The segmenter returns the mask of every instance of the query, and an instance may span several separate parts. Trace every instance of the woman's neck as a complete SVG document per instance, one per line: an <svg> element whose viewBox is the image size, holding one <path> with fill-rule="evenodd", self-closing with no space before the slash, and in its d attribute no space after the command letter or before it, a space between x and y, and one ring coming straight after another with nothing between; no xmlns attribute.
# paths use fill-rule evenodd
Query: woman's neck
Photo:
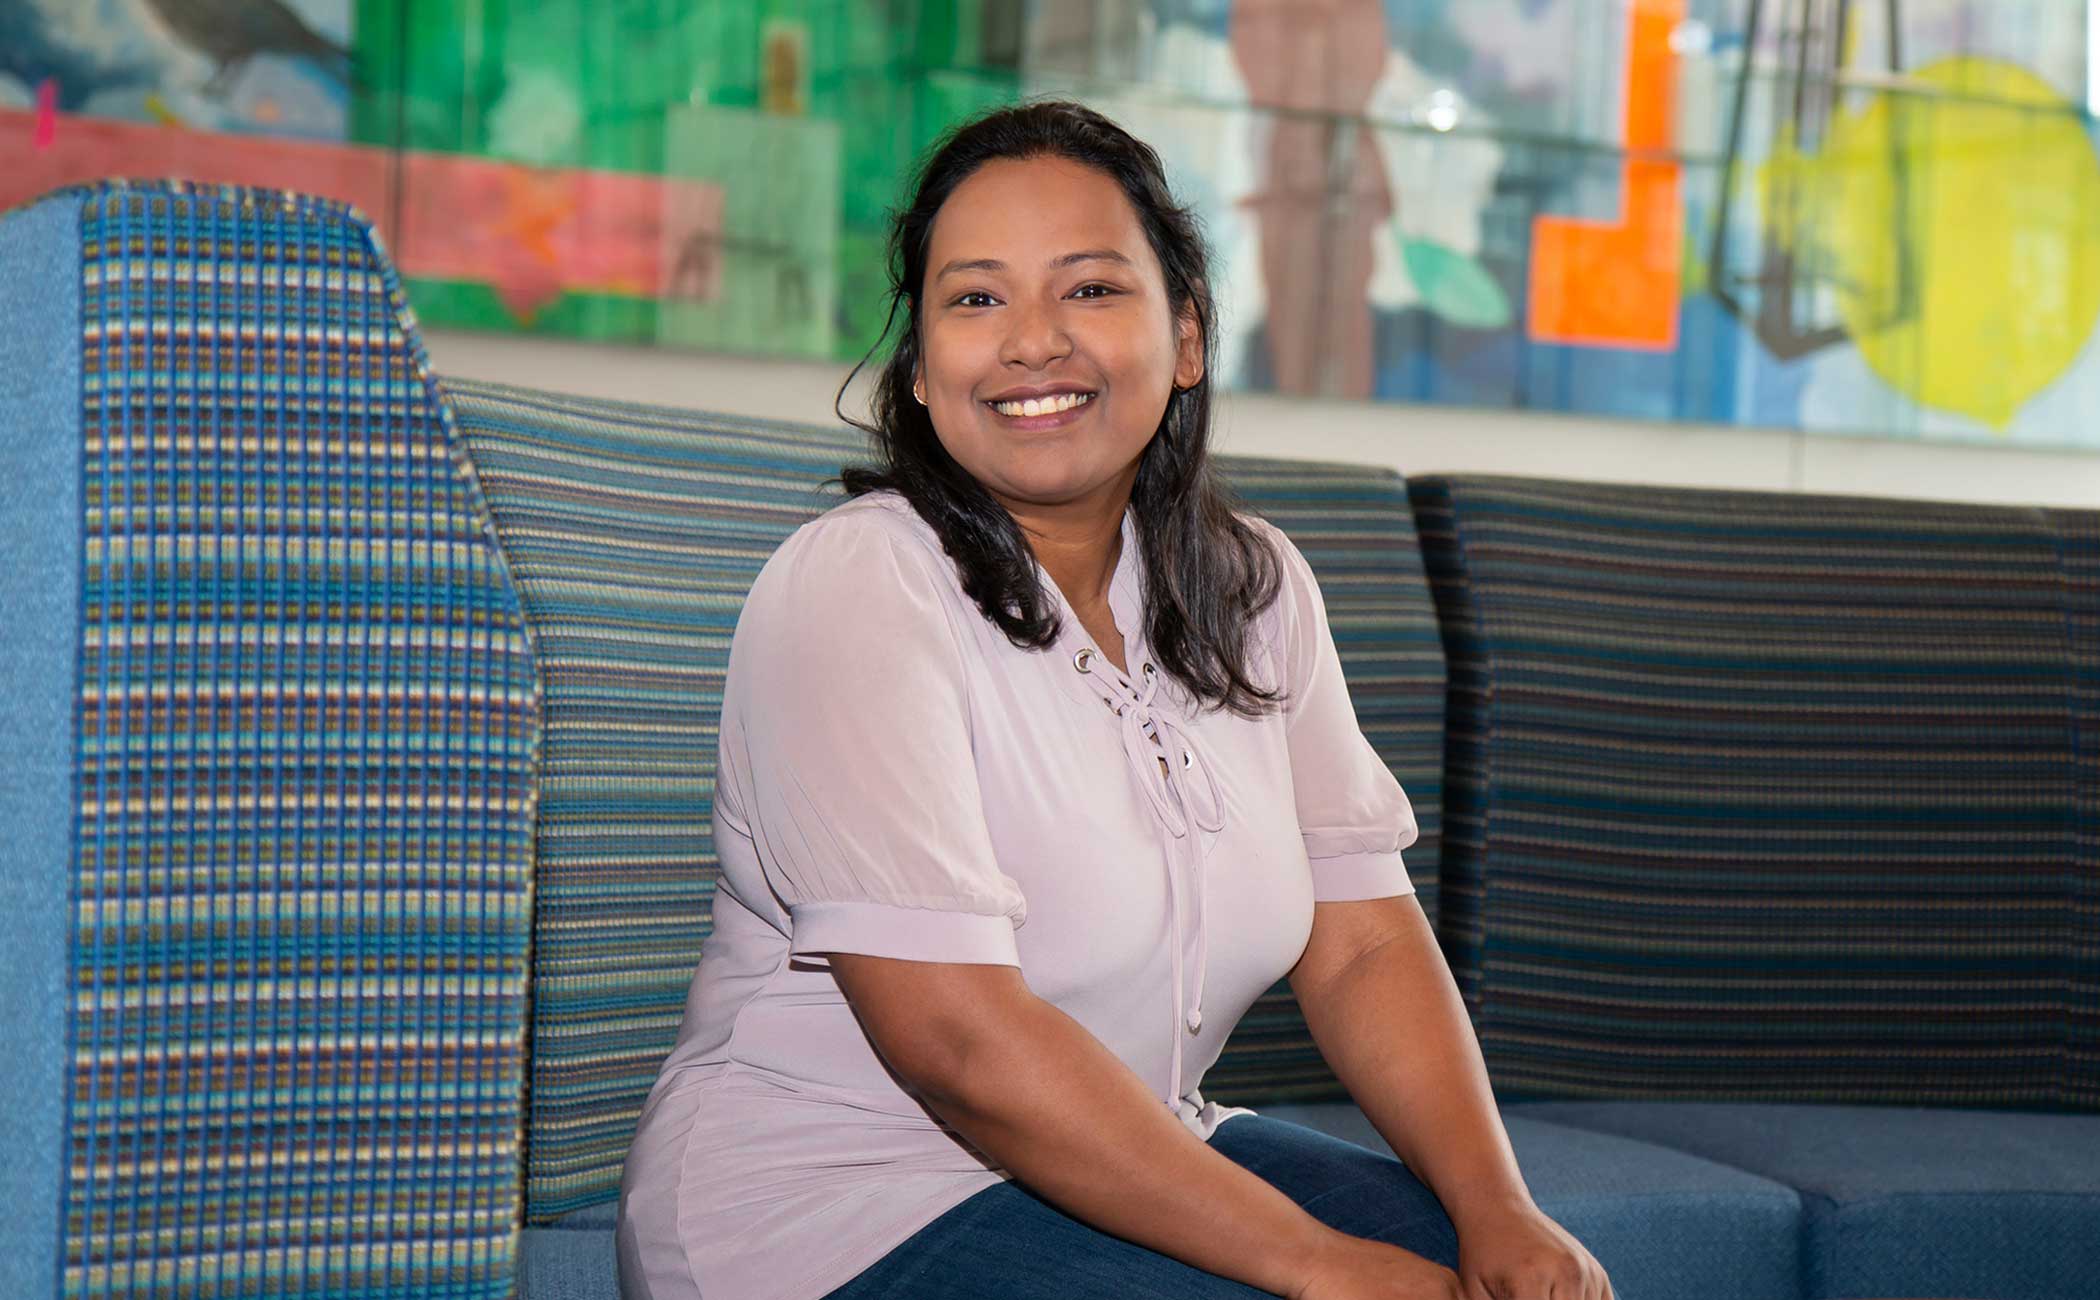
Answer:
<svg viewBox="0 0 2100 1300"><path fill-rule="evenodd" d="M1106 607L1108 589L1120 558L1123 516L1128 504L1128 494L1091 503L1077 503L1045 508L1020 503L1008 505L1036 558L1072 607L1083 613Z"/></svg>

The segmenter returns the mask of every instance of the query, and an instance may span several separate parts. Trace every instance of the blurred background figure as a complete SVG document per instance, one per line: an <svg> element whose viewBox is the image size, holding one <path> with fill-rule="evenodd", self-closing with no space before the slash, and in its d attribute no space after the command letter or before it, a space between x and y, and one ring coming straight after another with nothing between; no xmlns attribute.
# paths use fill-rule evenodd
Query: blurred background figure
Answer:
<svg viewBox="0 0 2100 1300"><path fill-rule="evenodd" d="M1386 63L1388 46L1381 0L1240 0L1232 8L1229 41L1254 106L1270 111L1260 190L1242 202L1259 216L1262 275L1268 291L1267 343L1277 391L1297 395L1367 399L1373 386L1372 323L1365 295L1372 275L1373 242L1394 212L1386 174L1373 130L1361 120Z"/></svg>

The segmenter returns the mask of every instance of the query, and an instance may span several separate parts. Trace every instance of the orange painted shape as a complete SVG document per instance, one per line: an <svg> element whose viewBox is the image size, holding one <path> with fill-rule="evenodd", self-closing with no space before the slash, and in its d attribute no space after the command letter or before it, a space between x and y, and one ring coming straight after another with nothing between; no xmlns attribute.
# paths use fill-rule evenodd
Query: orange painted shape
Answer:
<svg viewBox="0 0 2100 1300"><path fill-rule="evenodd" d="M377 223L389 251L405 276L490 284L523 319L566 291L661 297L671 292L666 256L698 237L719 244L723 189L715 183L577 168L538 168L470 156L411 151L399 160L386 148L279 137L183 130L166 126L65 115L58 148L35 150L32 114L0 109L0 211L61 187L111 177L177 177L207 183L279 188L349 201ZM401 186L400 229L393 228L397 177Z"/></svg>
<svg viewBox="0 0 2100 1300"><path fill-rule="evenodd" d="M1679 163L1631 156L1622 166L1622 210L1615 222L1542 215L1534 220L1527 310L1529 335L1538 342L1669 351L1676 346L1681 287L1682 195ZM1668 38L1685 13L1685 0L1631 0L1624 134L1629 155L1669 150L1676 63Z"/></svg>

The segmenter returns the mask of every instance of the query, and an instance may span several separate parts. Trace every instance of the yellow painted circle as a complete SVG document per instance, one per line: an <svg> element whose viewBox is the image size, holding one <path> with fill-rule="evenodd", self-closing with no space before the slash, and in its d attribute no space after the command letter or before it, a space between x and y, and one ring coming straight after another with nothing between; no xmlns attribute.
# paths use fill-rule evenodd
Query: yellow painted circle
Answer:
<svg viewBox="0 0 2100 1300"><path fill-rule="evenodd" d="M1856 112L1840 113L1814 156L1776 156L1765 180L1768 220L1781 219L1780 237L1819 243L1837 272L1839 312L1872 369L1890 385L1924 405L1966 414L1998 430L2077 358L2100 318L2100 163L2081 117L2051 86L2024 68L1997 60L1964 56L1938 61L1908 74L1926 87L1923 93L1880 94ZM1781 217L1781 177L1792 177L1793 212Z"/></svg>

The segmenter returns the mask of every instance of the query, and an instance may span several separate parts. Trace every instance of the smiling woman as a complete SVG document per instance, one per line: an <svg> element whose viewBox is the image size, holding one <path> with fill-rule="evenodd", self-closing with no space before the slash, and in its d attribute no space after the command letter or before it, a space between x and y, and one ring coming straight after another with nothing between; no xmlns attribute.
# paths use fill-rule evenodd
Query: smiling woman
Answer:
<svg viewBox="0 0 2100 1300"><path fill-rule="evenodd" d="M1477 1046L1400 857L1418 833L1409 800L1359 730L1312 570L1280 530L1234 505L1208 459L1211 310L1201 233L1169 193L1154 151L1084 106L1050 101L1001 110L961 128L931 156L892 232L892 343L865 424L879 463L844 473L850 499L793 533L755 580L733 638L722 712L713 840L721 861L713 919L679 1035L645 1107L624 1171L617 1237L622 1288L630 1300L1038 1300L1543 1296L1603 1300L1610 1288L1585 1250L1531 1206L1494 1108ZM1322 1053L1402 1161L1202 1096L1201 1080L1244 1012L1286 973Z"/></svg>
<svg viewBox="0 0 2100 1300"><path fill-rule="evenodd" d="M1211 469L1208 452L1215 325L1205 246L1192 211L1174 201L1152 149L1089 109L1050 101L990 115L957 131L929 160L891 234L891 322L904 321L877 384L867 429L885 464L845 473L849 493L897 492L936 533L982 613L1021 647L1046 648L1055 638L1055 609L1035 575L1041 565L1118 668L1125 657L1104 596L1126 507L1162 599L1148 601L1148 631L1162 669L1204 701L1250 716L1273 703L1246 674L1248 619L1274 599L1279 575L1271 552L1244 521Z"/></svg>
<svg viewBox="0 0 2100 1300"><path fill-rule="evenodd" d="M1170 392L1189 388L1202 373L1201 330L1190 303L1173 313L1163 274L1131 207L1112 178L1093 168L1055 156L989 162L956 188L933 225L927 253L935 266L919 311L921 345L915 390L949 454L1028 532L1086 502L1096 525L1129 496L1141 454L1157 430ZM1056 429L1065 433L1056 439L1014 436Z"/></svg>

